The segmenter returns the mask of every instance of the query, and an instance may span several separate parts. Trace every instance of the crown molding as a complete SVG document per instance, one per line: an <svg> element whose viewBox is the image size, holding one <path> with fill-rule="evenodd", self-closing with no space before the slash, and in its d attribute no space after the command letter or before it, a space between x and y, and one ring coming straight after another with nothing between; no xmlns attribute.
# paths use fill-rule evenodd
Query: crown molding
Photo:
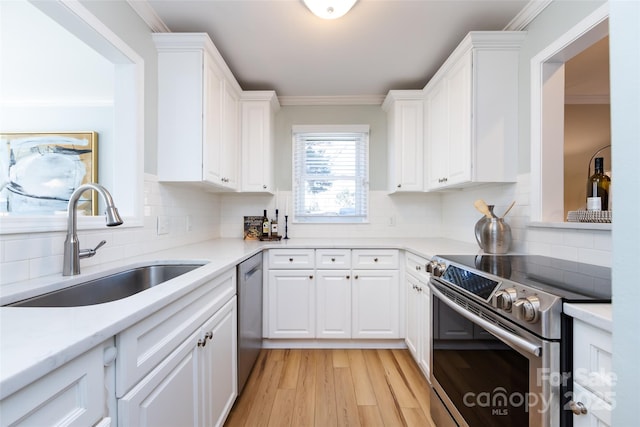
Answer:
<svg viewBox="0 0 640 427"><path fill-rule="evenodd" d="M355 95L351 96L279 96L280 105L285 106L321 106L358 105L382 105L386 95Z"/></svg>
<svg viewBox="0 0 640 427"><path fill-rule="evenodd" d="M144 21L150 29L154 32L158 33L167 32L171 32L167 26L162 20L156 13L147 0L127 0L127 2L130 6Z"/></svg>
<svg viewBox="0 0 640 427"><path fill-rule="evenodd" d="M545 8L551 4L553 0L530 0L520 12L508 23L504 29L506 31L521 31L539 15Z"/></svg>

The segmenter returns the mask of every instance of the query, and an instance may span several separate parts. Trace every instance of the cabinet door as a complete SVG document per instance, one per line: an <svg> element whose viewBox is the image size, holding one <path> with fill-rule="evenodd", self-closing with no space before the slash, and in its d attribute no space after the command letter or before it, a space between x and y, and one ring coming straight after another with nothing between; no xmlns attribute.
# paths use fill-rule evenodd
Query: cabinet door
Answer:
<svg viewBox="0 0 640 427"><path fill-rule="evenodd" d="M426 283L422 283L419 295L420 306L419 310L420 336L420 349L418 363L426 377L429 381L430 369L431 337L432 326L432 306L430 290Z"/></svg>
<svg viewBox="0 0 640 427"><path fill-rule="evenodd" d="M318 270L316 281L316 307L317 311L316 338L351 338L351 274L350 270Z"/></svg>
<svg viewBox="0 0 640 427"><path fill-rule="evenodd" d="M612 425L612 413L613 409L611 405L586 389L579 384L575 382L573 384L574 388L572 401L581 403L587 411L586 414L577 415L573 414L573 427L608 427Z"/></svg>
<svg viewBox="0 0 640 427"><path fill-rule="evenodd" d="M407 300L406 319L406 334L405 341L408 348L415 360L419 361L420 337L420 320L421 322L420 313L421 302L418 290L420 286L420 281L410 274L406 274L406 296Z"/></svg>
<svg viewBox="0 0 640 427"><path fill-rule="evenodd" d="M269 270L269 287L268 320L270 338L315 338L315 285L314 270Z"/></svg>
<svg viewBox="0 0 640 427"><path fill-rule="evenodd" d="M449 112L448 121L449 133L448 157L447 185L452 185L471 180L471 125L472 121L471 112L471 53L462 56L449 72L447 76L447 91Z"/></svg>
<svg viewBox="0 0 640 427"><path fill-rule="evenodd" d="M422 191L424 187L423 169L424 169L423 139L424 125L423 100L402 100L396 102L393 107L394 111L392 117L393 122L392 130L393 146L395 187L390 190L400 192L405 191Z"/></svg>
<svg viewBox="0 0 640 427"><path fill-rule="evenodd" d="M221 167L222 185L230 189L238 189L239 151L240 142L239 97L225 80L223 87L223 126L222 124L223 136L220 157L222 161Z"/></svg>
<svg viewBox="0 0 640 427"><path fill-rule="evenodd" d="M241 138L242 142L241 185L242 191L249 192L273 192L273 154L272 117L269 101L241 101Z"/></svg>
<svg viewBox="0 0 640 427"><path fill-rule="evenodd" d="M237 396L237 313L236 298L234 297L205 324L201 335L202 343L200 351L201 395L200 399L201 413L201 426L222 426Z"/></svg>
<svg viewBox="0 0 640 427"><path fill-rule="evenodd" d="M118 426L123 427L148 427L199 426L198 382L200 377L198 364L199 348L197 344L200 333L199 331L193 334L157 367L122 398L118 400Z"/></svg>
<svg viewBox="0 0 640 427"><path fill-rule="evenodd" d="M80 427L93 425L106 416L106 402L104 356L104 346L98 346L55 370L31 384L4 399L0 403L0 420L2 426L75 426Z"/></svg>
<svg viewBox="0 0 640 427"><path fill-rule="evenodd" d="M353 270L352 295L353 300L352 307L352 338L400 338L400 309L399 305L401 288L399 283L398 270Z"/></svg>
<svg viewBox="0 0 640 427"><path fill-rule="evenodd" d="M222 74L215 65L212 59L207 55L205 55L204 84L204 98L203 102L204 110L202 116L204 120L203 128L204 138L202 147L203 157L203 180L220 186L222 177L222 160L220 154L222 147L223 136L222 133L222 113L223 109L222 98L224 79Z"/></svg>
<svg viewBox="0 0 640 427"><path fill-rule="evenodd" d="M427 91L426 97L425 114L426 118L425 123L427 158L427 189L434 189L446 185L445 179L448 175L449 141L448 97L446 79L433 84Z"/></svg>

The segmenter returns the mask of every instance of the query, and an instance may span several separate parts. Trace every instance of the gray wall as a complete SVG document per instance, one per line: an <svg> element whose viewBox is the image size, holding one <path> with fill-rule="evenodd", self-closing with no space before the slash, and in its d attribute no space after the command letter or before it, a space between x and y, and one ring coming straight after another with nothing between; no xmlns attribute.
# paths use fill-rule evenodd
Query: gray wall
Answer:
<svg viewBox="0 0 640 427"><path fill-rule="evenodd" d="M370 191L379 191L387 189L387 135L386 114L379 105L370 106L285 106L277 113L275 126L276 136L276 146L274 163L276 188L288 191L292 189L292 137L291 130L293 125L322 124L368 124L370 128L369 152L370 164Z"/></svg>

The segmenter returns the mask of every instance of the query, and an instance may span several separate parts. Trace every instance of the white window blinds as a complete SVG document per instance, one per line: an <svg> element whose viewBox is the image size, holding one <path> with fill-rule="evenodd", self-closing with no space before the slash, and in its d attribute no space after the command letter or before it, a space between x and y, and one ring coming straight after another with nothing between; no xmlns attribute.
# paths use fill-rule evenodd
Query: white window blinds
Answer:
<svg viewBox="0 0 640 427"><path fill-rule="evenodd" d="M368 217L368 126L339 126L321 127L293 126L294 162L293 168L294 180L294 221L301 222L366 222Z"/></svg>

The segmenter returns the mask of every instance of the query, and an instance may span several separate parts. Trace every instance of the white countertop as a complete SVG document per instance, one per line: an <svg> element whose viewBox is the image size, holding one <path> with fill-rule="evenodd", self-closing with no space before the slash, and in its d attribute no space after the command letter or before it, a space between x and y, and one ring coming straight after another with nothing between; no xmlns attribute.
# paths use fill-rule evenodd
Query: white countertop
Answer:
<svg viewBox="0 0 640 427"><path fill-rule="evenodd" d="M612 332L612 305L604 303L602 304L589 304L567 303L563 303L563 309L564 313L574 318L609 332Z"/></svg>
<svg viewBox="0 0 640 427"><path fill-rule="evenodd" d="M81 274L73 277L51 276L4 286L0 298L1 305L69 286L129 267L152 263L196 261L207 262L204 266L157 286L121 300L92 306L65 308L34 308L0 307L0 399L4 398L60 366L108 339L247 258L267 248L393 248L406 250L427 258L437 254L474 254L479 252L475 244L444 239L368 239L293 239L277 242L244 241L240 239L219 239L143 255L122 261L84 268Z"/></svg>

